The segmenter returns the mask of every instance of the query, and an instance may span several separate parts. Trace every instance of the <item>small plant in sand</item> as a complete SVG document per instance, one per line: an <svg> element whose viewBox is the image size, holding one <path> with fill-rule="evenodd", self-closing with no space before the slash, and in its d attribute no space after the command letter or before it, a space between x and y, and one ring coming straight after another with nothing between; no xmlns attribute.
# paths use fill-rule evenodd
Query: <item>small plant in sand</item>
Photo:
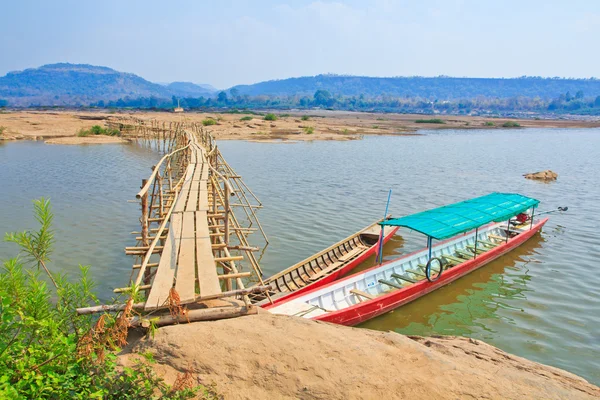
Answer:
<svg viewBox="0 0 600 400"><path fill-rule="evenodd" d="M507 121L501 126L507 128L512 128L518 127L522 126L518 123L513 121Z"/></svg>
<svg viewBox="0 0 600 400"><path fill-rule="evenodd" d="M104 128L98 125L93 125L90 129L86 130L82 128L78 132L77 136L82 137L86 137L92 135L97 135L116 136L120 136L121 132L117 129L110 129Z"/></svg>
<svg viewBox="0 0 600 400"><path fill-rule="evenodd" d="M305 133L308 134L313 134L314 132L314 128L312 127L305 127L304 130Z"/></svg>
<svg viewBox="0 0 600 400"><path fill-rule="evenodd" d="M493 122L489 121L488 121L484 123L484 126L495 126L495 124Z"/></svg>
<svg viewBox="0 0 600 400"><path fill-rule="evenodd" d="M272 113L269 113L265 115L264 120L269 121L276 121L278 119L276 115Z"/></svg>
<svg viewBox="0 0 600 400"><path fill-rule="evenodd" d="M423 123L440 124L445 124L445 121L441 120L443 119L436 118L432 118L434 119L419 119L414 122L417 123Z"/></svg>
<svg viewBox="0 0 600 400"><path fill-rule="evenodd" d="M240 121L249 121L253 119L253 117L251 116L245 116L241 118L240 117Z"/></svg>
<svg viewBox="0 0 600 400"><path fill-rule="evenodd" d="M203 126L207 126L216 125L217 123L217 121L215 119L211 118L207 118L203 120L202 121Z"/></svg>
<svg viewBox="0 0 600 400"><path fill-rule="evenodd" d="M301 118L302 121L307 121L311 118L309 116L305 115L304 114Z"/></svg>

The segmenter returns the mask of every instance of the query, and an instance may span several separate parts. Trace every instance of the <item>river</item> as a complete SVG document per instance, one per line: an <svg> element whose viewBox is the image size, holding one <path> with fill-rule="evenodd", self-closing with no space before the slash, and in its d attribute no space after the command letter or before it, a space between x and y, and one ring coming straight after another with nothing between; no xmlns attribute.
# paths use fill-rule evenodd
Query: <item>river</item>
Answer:
<svg viewBox="0 0 600 400"><path fill-rule="evenodd" d="M266 276L275 273L383 217L388 190L392 188L391 213L399 216L497 191L516 192L541 200L540 211L569 206L567 214L553 214L543 231L520 248L461 279L410 304L361 325L367 329L392 330L406 334L462 335L485 341L511 353L576 373L596 384L600 384L600 274L595 272L600 253L600 239L597 233L600 217L595 208L600 202L597 173L600 169L600 130L596 129L424 130L417 136L371 136L359 141L286 143L218 142L223 155L264 204L258 215L271 242L260 262ZM131 270L131 259L123 254L124 244L134 244L129 232L138 229L139 207L126 201L134 198L141 179L147 175L160 154L136 145L56 146L33 142L0 144L0 178L2 194L0 200L0 232L21 230L35 226L31 210L31 200L43 195L51 198L56 215L57 243L53 266L73 274L78 263L90 264L101 294L109 298L111 287L124 286ZM425 246L424 236L402 230L385 248L386 260ZM523 179L522 174L550 168L560 174L557 182L545 183ZM14 245L0 243L0 260L15 254ZM359 268L371 266L372 259ZM252 241L260 246L260 236Z"/></svg>

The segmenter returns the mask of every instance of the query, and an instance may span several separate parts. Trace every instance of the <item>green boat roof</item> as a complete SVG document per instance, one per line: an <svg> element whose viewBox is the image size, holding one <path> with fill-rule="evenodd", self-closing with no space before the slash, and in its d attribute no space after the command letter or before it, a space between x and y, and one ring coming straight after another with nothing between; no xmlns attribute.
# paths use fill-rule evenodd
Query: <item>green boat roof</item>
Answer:
<svg viewBox="0 0 600 400"><path fill-rule="evenodd" d="M385 225L406 227L424 234L438 240L445 239L474 229L491 222L499 222L504 221L539 204L538 200L517 194L505 193L492 193L487 195L433 209L408 216L386 220L380 224Z"/></svg>

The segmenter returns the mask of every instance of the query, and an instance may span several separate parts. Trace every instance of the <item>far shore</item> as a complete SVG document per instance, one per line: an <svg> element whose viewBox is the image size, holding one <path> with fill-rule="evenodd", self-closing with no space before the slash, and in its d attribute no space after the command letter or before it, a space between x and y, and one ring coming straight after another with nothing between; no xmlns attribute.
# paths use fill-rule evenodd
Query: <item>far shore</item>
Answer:
<svg viewBox="0 0 600 400"><path fill-rule="evenodd" d="M43 140L52 144L81 144L126 143L127 141L118 138L104 136L78 137L77 133L82 129L88 129L94 125L104 126L108 120L126 121L133 118L148 120L156 119L162 121L207 123L206 128L219 140L242 140L268 142L325 140L357 140L366 135L418 135L420 130L459 129L508 129L531 128L600 128L600 120L570 119L517 119L470 116L394 114L315 110L288 112L280 111L274 112L277 117L274 121L265 120L264 112L260 115L239 113L193 112L175 113L169 112L130 111L110 112L103 110L95 112L87 111L28 111L7 111L0 113L0 127L4 128L0 140ZM519 125L511 128L502 127L507 122Z"/></svg>

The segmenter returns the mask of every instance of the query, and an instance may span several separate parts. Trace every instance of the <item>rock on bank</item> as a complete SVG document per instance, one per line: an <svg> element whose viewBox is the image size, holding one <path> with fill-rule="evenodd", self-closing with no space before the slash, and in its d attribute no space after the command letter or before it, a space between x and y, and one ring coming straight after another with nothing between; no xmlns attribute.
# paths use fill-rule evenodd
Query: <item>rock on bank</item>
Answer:
<svg viewBox="0 0 600 400"><path fill-rule="evenodd" d="M120 357L121 364L130 365L138 359L137 352L152 352L156 361L155 370L169 383L173 383L178 373L191 369L202 384L217 384L217 391L227 399L394 399L461 399L466 398L507 399L590 399L600 397L600 388L570 373L511 355L482 342L458 337L412 338L391 332L382 332L340 326L297 318L265 314L240 318L172 326L160 328L153 339L131 340L131 344Z"/></svg>

